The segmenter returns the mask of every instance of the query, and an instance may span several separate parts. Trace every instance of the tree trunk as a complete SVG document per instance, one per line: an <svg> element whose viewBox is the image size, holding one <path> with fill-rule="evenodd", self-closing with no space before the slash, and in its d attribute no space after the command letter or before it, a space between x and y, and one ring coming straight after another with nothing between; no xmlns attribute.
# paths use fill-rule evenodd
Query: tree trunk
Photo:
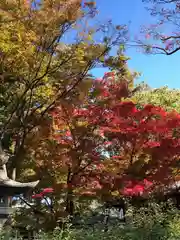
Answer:
<svg viewBox="0 0 180 240"><path fill-rule="evenodd" d="M68 191L66 201L66 212L71 216L73 216L74 212L74 203L73 198L72 194L73 196L73 191L69 190L71 191Z"/></svg>
<svg viewBox="0 0 180 240"><path fill-rule="evenodd" d="M73 178L70 167L68 170L67 183L68 188L67 192L66 201L66 212L71 216L73 216L74 212L74 206L73 195L72 182Z"/></svg>

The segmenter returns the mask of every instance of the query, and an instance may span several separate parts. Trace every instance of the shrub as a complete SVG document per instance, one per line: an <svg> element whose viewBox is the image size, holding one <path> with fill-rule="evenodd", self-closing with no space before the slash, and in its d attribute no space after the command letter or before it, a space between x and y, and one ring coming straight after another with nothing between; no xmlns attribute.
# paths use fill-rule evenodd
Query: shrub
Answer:
<svg viewBox="0 0 180 240"><path fill-rule="evenodd" d="M36 239L39 240L49 240L47 239L56 240L180 240L180 218L179 211L171 206L159 205L155 203L149 203L147 207L136 208L130 207L128 210L126 218L127 219L126 223L109 225L108 231L104 232L101 224L101 228L98 224L93 227L95 228L83 226L79 229L69 226L65 229L56 228L53 232L49 233L39 233ZM8 236L6 231L6 237L4 233L0 239L13 239ZM18 240L21 238L12 238Z"/></svg>

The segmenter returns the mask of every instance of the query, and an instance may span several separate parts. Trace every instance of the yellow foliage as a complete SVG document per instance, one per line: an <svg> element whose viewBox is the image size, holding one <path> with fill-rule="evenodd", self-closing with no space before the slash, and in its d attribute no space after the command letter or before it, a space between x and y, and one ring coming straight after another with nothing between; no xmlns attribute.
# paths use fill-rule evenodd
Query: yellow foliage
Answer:
<svg viewBox="0 0 180 240"><path fill-rule="evenodd" d="M87 126L89 123L86 121L79 121L75 124L78 126Z"/></svg>
<svg viewBox="0 0 180 240"><path fill-rule="evenodd" d="M111 195L115 197L115 196L119 196L119 191L113 191L112 190Z"/></svg>

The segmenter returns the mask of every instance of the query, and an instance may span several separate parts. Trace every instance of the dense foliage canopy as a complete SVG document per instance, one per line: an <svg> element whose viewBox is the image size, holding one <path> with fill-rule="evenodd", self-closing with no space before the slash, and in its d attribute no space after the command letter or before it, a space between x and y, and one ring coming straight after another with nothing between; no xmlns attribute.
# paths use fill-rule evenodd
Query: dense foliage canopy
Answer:
<svg viewBox="0 0 180 240"><path fill-rule="evenodd" d="M115 25L110 21L103 23L99 23L96 2L92 1L70 0L48 0L42 1L36 0L0 1L0 157L5 153L10 156L7 166L8 174L11 178L23 181L40 179L40 183L32 197L32 205L24 200L29 207L23 214L26 218L34 214L39 217L44 216L43 225L51 230L56 227L62 217L71 216L81 207L86 200L86 207L93 198L102 203L118 198L131 199L135 196L147 198L160 191L164 194L180 179L180 113L179 90L165 88L153 89L142 84L136 87L135 82L138 73L130 71L128 64L128 58L125 53L126 44L128 40L127 27L123 25ZM147 2L152 2L156 5L151 9L152 15L159 17L158 25L143 29L147 43L139 39L138 45L143 46L148 53L163 53L170 55L180 50L179 31L166 34L162 33L157 27L170 23L179 29L180 2L175 0L156 0ZM90 73L96 67L109 68L102 78L96 78ZM167 8L158 9L163 3ZM42 209L42 200L47 204ZM158 41L158 45L154 45L154 40Z"/></svg>

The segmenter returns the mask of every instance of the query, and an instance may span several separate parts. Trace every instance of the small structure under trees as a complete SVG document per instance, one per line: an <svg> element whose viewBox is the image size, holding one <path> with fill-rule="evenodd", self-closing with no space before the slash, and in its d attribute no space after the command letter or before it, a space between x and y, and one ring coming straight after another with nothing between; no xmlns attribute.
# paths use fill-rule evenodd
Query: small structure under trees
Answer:
<svg viewBox="0 0 180 240"><path fill-rule="evenodd" d="M39 181L24 183L18 182L9 178L7 172L6 165L9 159L9 157L8 153L7 153L1 149L0 158L0 227L2 227L8 218L9 215L12 214L14 209L12 207L12 197L16 195L25 194L26 194L31 190L35 188L39 182Z"/></svg>

